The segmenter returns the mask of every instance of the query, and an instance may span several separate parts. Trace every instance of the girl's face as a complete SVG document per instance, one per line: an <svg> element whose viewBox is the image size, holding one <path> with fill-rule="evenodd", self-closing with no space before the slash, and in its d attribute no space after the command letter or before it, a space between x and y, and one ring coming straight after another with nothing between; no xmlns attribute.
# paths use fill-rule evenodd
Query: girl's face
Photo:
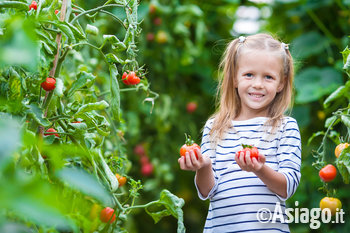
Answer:
<svg viewBox="0 0 350 233"><path fill-rule="evenodd" d="M274 99L277 93L283 89L283 84L281 75L283 67L283 65L281 57L268 51L260 50L249 50L247 51L242 51L239 58L236 80L236 86L241 102L241 110L240 115L236 118L242 120L260 116L267 116L269 106Z"/></svg>

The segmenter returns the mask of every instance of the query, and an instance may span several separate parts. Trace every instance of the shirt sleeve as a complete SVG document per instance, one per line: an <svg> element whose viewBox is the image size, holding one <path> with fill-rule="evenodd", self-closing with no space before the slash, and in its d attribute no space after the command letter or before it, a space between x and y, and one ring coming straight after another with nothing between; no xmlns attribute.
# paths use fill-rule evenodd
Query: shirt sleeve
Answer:
<svg viewBox="0 0 350 233"><path fill-rule="evenodd" d="M195 186L197 190L198 195L201 200L205 200L212 197L217 189L218 183L218 178L216 174L215 166L216 162L216 151L213 145L213 143L211 143L210 138L209 132L211 129L212 120L208 120L205 125L203 131L201 146L201 152L203 156L207 156L211 158L215 184L206 197L201 194L197 185L196 180L196 175L194 179Z"/></svg>
<svg viewBox="0 0 350 233"><path fill-rule="evenodd" d="M300 171L301 163L301 141L299 129L296 120L290 117L288 117L285 124L279 141L279 145L277 151L277 155L279 163L279 167L278 172L282 173L285 177L287 182L287 198L280 197L282 196L276 195L283 201L284 201L291 197L295 192L299 184L301 175Z"/></svg>

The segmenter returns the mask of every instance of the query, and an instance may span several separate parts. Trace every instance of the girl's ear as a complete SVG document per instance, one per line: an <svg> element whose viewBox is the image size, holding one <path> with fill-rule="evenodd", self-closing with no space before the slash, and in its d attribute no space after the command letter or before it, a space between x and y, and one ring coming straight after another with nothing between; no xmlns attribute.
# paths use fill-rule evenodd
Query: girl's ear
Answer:
<svg viewBox="0 0 350 233"><path fill-rule="evenodd" d="M285 81L282 81L281 81L278 86L277 89L277 93L281 92L283 90ZM283 79L285 80L285 78Z"/></svg>

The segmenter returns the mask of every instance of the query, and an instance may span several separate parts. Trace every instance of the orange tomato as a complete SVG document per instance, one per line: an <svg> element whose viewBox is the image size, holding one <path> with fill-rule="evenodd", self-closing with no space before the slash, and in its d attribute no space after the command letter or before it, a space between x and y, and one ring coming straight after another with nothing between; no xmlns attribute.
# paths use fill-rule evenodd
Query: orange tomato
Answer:
<svg viewBox="0 0 350 233"><path fill-rule="evenodd" d="M342 205L341 201L337 198L329 197L324 197L320 202L320 207L322 210L326 208L328 208L331 212L332 217L338 211L341 209ZM338 207L338 210L337 209Z"/></svg>
<svg viewBox="0 0 350 233"><path fill-rule="evenodd" d="M117 173L116 176L117 179L120 187L124 185L125 185L125 184L127 180L127 178L123 176L122 176Z"/></svg>
<svg viewBox="0 0 350 233"><path fill-rule="evenodd" d="M340 143L335 149L335 157L336 155L337 159L342 151L343 150L349 146L349 144L347 143Z"/></svg>

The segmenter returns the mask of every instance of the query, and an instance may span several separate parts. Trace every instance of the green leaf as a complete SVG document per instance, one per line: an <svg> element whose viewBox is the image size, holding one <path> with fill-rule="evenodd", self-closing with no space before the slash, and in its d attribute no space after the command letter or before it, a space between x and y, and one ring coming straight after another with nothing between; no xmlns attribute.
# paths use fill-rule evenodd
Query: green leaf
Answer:
<svg viewBox="0 0 350 233"><path fill-rule="evenodd" d="M15 8L20 10L27 11L29 10L29 6L26 4L22 2L16 1L2 1L4 2L0 2L0 9L5 8Z"/></svg>
<svg viewBox="0 0 350 233"><path fill-rule="evenodd" d="M341 115L341 120L344 124L346 127L350 128L350 117L346 115Z"/></svg>
<svg viewBox="0 0 350 233"><path fill-rule="evenodd" d="M46 24L50 24L56 27L63 32L72 43L75 43L76 41L75 35L71 29L71 27L64 23L59 21L42 20L39 22Z"/></svg>
<svg viewBox="0 0 350 233"><path fill-rule="evenodd" d="M110 195L104 187L98 182L94 176L82 169L72 168L66 167L58 171L57 175L62 181L67 183L71 187L78 190L83 193L96 199L101 203L107 206L112 205L112 200Z"/></svg>
<svg viewBox="0 0 350 233"><path fill-rule="evenodd" d="M184 200L181 198L179 198L167 190L162 190L161 195L160 193L160 198L158 201L152 202L152 205L147 206L145 209L148 214L153 218L156 223L163 217L166 216L171 215L178 219L178 226L177 231L178 233L183 232L185 232L185 227L183 223L183 212L181 208L184 206ZM166 209L163 209L159 211L152 211L149 209L153 206L162 206Z"/></svg>
<svg viewBox="0 0 350 233"><path fill-rule="evenodd" d="M115 65L111 65L109 66L110 72L110 82L111 100L111 110L113 115L113 119L114 119L119 122L120 120L120 94L119 85L117 79L118 71Z"/></svg>
<svg viewBox="0 0 350 233"><path fill-rule="evenodd" d="M20 146L19 141L20 143L20 127L17 121L13 120L11 116L9 114L1 113L0 111L0 160L1 162L2 157L9 156Z"/></svg>
<svg viewBox="0 0 350 233"><path fill-rule="evenodd" d="M100 149L95 153L98 153L100 165L101 165L106 176L106 177L108 180L111 192L113 193L118 190L119 184L118 179L117 179L115 174L112 172L107 163L106 163L101 151L101 149Z"/></svg>
<svg viewBox="0 0 350 233"><path fill-rule="evenodd" d="M43 117L43 112L41 108L39 107L37 103L31 103L30 105L26 105L27 109L28 108L26 112L27 112L27 114L31 116L37 123L45 127L47 127L51 125L50 121Z"/></svg>
<svg viewBox="0 0 350 233"><path fill-rule="evenodd" d="M337 124L335 123L338 118L337 116L333 116L328 118L327 118L325 122L325 128L327 128L331 126L331 123L333 125Z"/></svg>
<svg viewBox="0 0 350 233"><path fill-rule="evenodd" d="M81 106L77 111L74 116L77 118L83 113L88 112L95 110L103 110L110 106L109 105L105 100L103 100L98 102L86 104Z"/></svg>
<svg viewBox="0 0 350 233"><path fill-rule="evenodd" d="M302 104L318 100L325 95L330 93L335 90L338 86L342 84L343 80L342 75L339 71L331 67L320 68L316 67L311 67L303 70L296 76L295 81L296 91L297 89L296 102Z"/></svg>
<svg viewBox="0 0 350 233"><path fill-rule="evenodd" d="M349 184L350 178L350 147L347 147L341 152L339 156L336 160L336 164L340 174L342 175L344 183L347 184Z"/></svg>
<svg viewBox="0 0 350 233"><path fill-rule="evenodd" d="M345 86L341 86L337 89L327 97L328 98L324 101L323 106L324 104L324 108L328 108L330 105L330 103L339 98L343 97L344 95L348 90L349 89Z"/></svg>
<svg viewBox="0 0 350 233"><path fill-rule="evenodd" d="M319 33L315 31L313 31L303 34L292 41L292 51L293 57L295 57L299 59L304 59L313 55L321 54L325 50L329 43L329 39L328 38L323 36Z"/></svg>
<svg viewBox="0 0 350 233"><path fill-rule="evenodd" d="M67 93L67 97L71 97L74 93L76 91L81 88L85 86L90 87L94 84L96 77L96 76L91 73L88 73L84 71L78 73L77 78L73 83L71 87L68 91Z"/></svg>
<svg viewBox="0 0 350 233"><path fill-rule="evenodd" d="M58 78L56 78L56 86L54 90L56 96L57 95L59 97L63 97L64 85L62 79Z"/></svg>

